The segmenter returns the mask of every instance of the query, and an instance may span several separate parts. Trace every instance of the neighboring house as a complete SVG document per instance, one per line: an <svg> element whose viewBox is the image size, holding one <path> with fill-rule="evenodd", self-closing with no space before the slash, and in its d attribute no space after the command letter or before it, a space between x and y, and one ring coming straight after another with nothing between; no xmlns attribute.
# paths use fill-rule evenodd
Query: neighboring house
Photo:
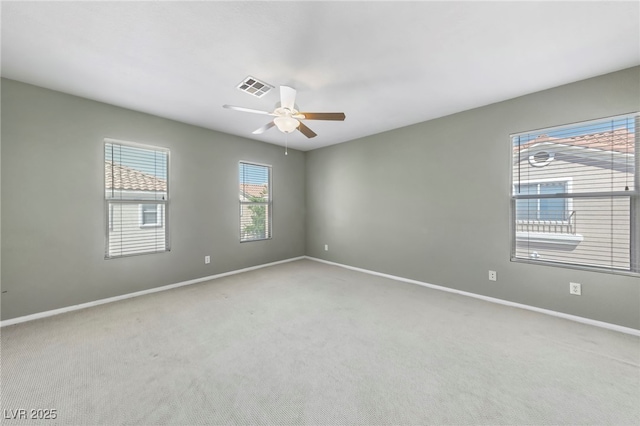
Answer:
<svg viewBox="0 0 640 426"><path fill-rule="evenodd" d="M630 209L631 197L596 197L562 196L558 194L588 194L633 190L635 163L635 135L627 128L563 138L551 137L544 135L520 145L514 145L513 194L529 195L542 194L557 194L557 198L542 198L520 199L515 201L514 221L515 233L515 257L548 260L554 262L575 263L629 270L632 257L630 239L631 228Z"/></svg>
<svg viewBox="0 0 640 426"><path fill-rule="evenodd" d="M108 232L107 257L123 256L149 252L164 251L166 246L165 209L164 201L167 196L167 184L166 180L127 166L105 161L105 185L108 213ZM148 202L131 202L131 200L142 200Z"/></svg>

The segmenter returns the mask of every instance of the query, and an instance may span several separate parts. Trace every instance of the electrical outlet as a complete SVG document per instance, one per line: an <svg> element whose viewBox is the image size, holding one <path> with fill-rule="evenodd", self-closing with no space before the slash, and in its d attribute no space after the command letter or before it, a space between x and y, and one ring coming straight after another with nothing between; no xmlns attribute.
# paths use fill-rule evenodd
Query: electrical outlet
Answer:
<svg viewBox="0 0 640 426"><path fill-rule="evenodd" d="M325 243L324 250L327 251L329 250L329 246L326 244Z"/></svg>
<svg viewBox="0 0 640 426"><path fill-rule="evenodd" d="M211 259L210 256L205 256L205 264L210 264Z"/></svg>
<svg viewBox="0 0 640 426"><path fill-rule="evenodd" d="M490 282L491 281L497 281L497 272L495 271L489 270L489 274L488 274Z"/></svg>
<svg viewBox="0 0 640 426"><path fill-rule="evenodd" d="M581 295L581 285L580 283L576 283L570 282L570 294L575 295Z"/></svg>

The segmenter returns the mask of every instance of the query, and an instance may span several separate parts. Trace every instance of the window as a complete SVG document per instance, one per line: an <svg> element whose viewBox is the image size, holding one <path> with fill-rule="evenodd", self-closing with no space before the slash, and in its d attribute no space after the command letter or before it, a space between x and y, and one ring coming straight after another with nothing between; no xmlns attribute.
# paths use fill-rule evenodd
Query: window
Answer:
<svg viewBox="0 0 640 426"><path fill-rule="evenodd" d="M639 144L636 129L639 122L639 113L620 116L512 135L512 260L596 269L606 271L637 274L639 270L638 235L640 203L638 195L638 163L636 155Z"/></svg>
<svg viewBox="0 0 640 426"><path fill-rule="evenodd" d="M545 220L564 221L568 220L569 212L569 198L534 198L532 199L520 199L516 200L516 219L528 221L537 220ZM525 183L520 185L520 193L528 195L537 194L554 194L569 193L567 182L557 181L549 182Z"/></svg>
<svg viewBox="0 0 640 426"><path fill-rule="evenodd" d="M162 216L160 206L159 204L140 204L140 227L162 226Z"/></svg>
<svg viewBox="0 0 640 426"><path fill-rule="evenodd" d="M240 242L270 239L272 237L271 232L271 214L272 210L271 189L271 166L240 162L239 176L240 184L239 198L240 202Z"/></svg>
<svg viewBox="0 0 640 426"><path fill-rule="evenodd" d="M167 219L168 205L168 163L169 151L163 148L135 144L107 139L105 143L105 175L106 231L105 258L111 258L168 251L169 247Z"/></svg>

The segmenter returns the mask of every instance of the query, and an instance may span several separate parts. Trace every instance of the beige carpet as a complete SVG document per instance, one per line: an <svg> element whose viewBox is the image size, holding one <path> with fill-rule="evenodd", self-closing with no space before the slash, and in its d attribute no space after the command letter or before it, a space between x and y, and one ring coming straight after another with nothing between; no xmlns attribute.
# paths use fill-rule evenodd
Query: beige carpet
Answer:
<svg viewBox="0 0 640 426"><path fill-rule="evenodd" d="M365 274L307 260L302 260L1 329L1 402L3 424L413 424L640 424L640 338L513 308ZM57 420L43 421L6 419L18 410L56 410Z"/></svg>

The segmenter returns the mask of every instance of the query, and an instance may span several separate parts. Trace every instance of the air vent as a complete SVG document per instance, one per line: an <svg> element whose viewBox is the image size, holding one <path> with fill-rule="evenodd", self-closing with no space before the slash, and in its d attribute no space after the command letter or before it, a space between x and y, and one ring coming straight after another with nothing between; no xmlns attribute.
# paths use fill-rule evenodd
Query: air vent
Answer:
<svg viewBox="0 0 640 426"><path fill-rule="evenodd" d="M270 91L274 86L268 84L253 77L249 76L243 80L237 87L240 90L247 93L260 98Z"/></svg>
<svg viewBox="0 0 640 426"><path fill-rule="evenodd" d="M539 151L529 156L528 160L530 164L534 167L543 167L549 164L554 160L555 156L556 155L552 152L543 151Z"/></svg>

